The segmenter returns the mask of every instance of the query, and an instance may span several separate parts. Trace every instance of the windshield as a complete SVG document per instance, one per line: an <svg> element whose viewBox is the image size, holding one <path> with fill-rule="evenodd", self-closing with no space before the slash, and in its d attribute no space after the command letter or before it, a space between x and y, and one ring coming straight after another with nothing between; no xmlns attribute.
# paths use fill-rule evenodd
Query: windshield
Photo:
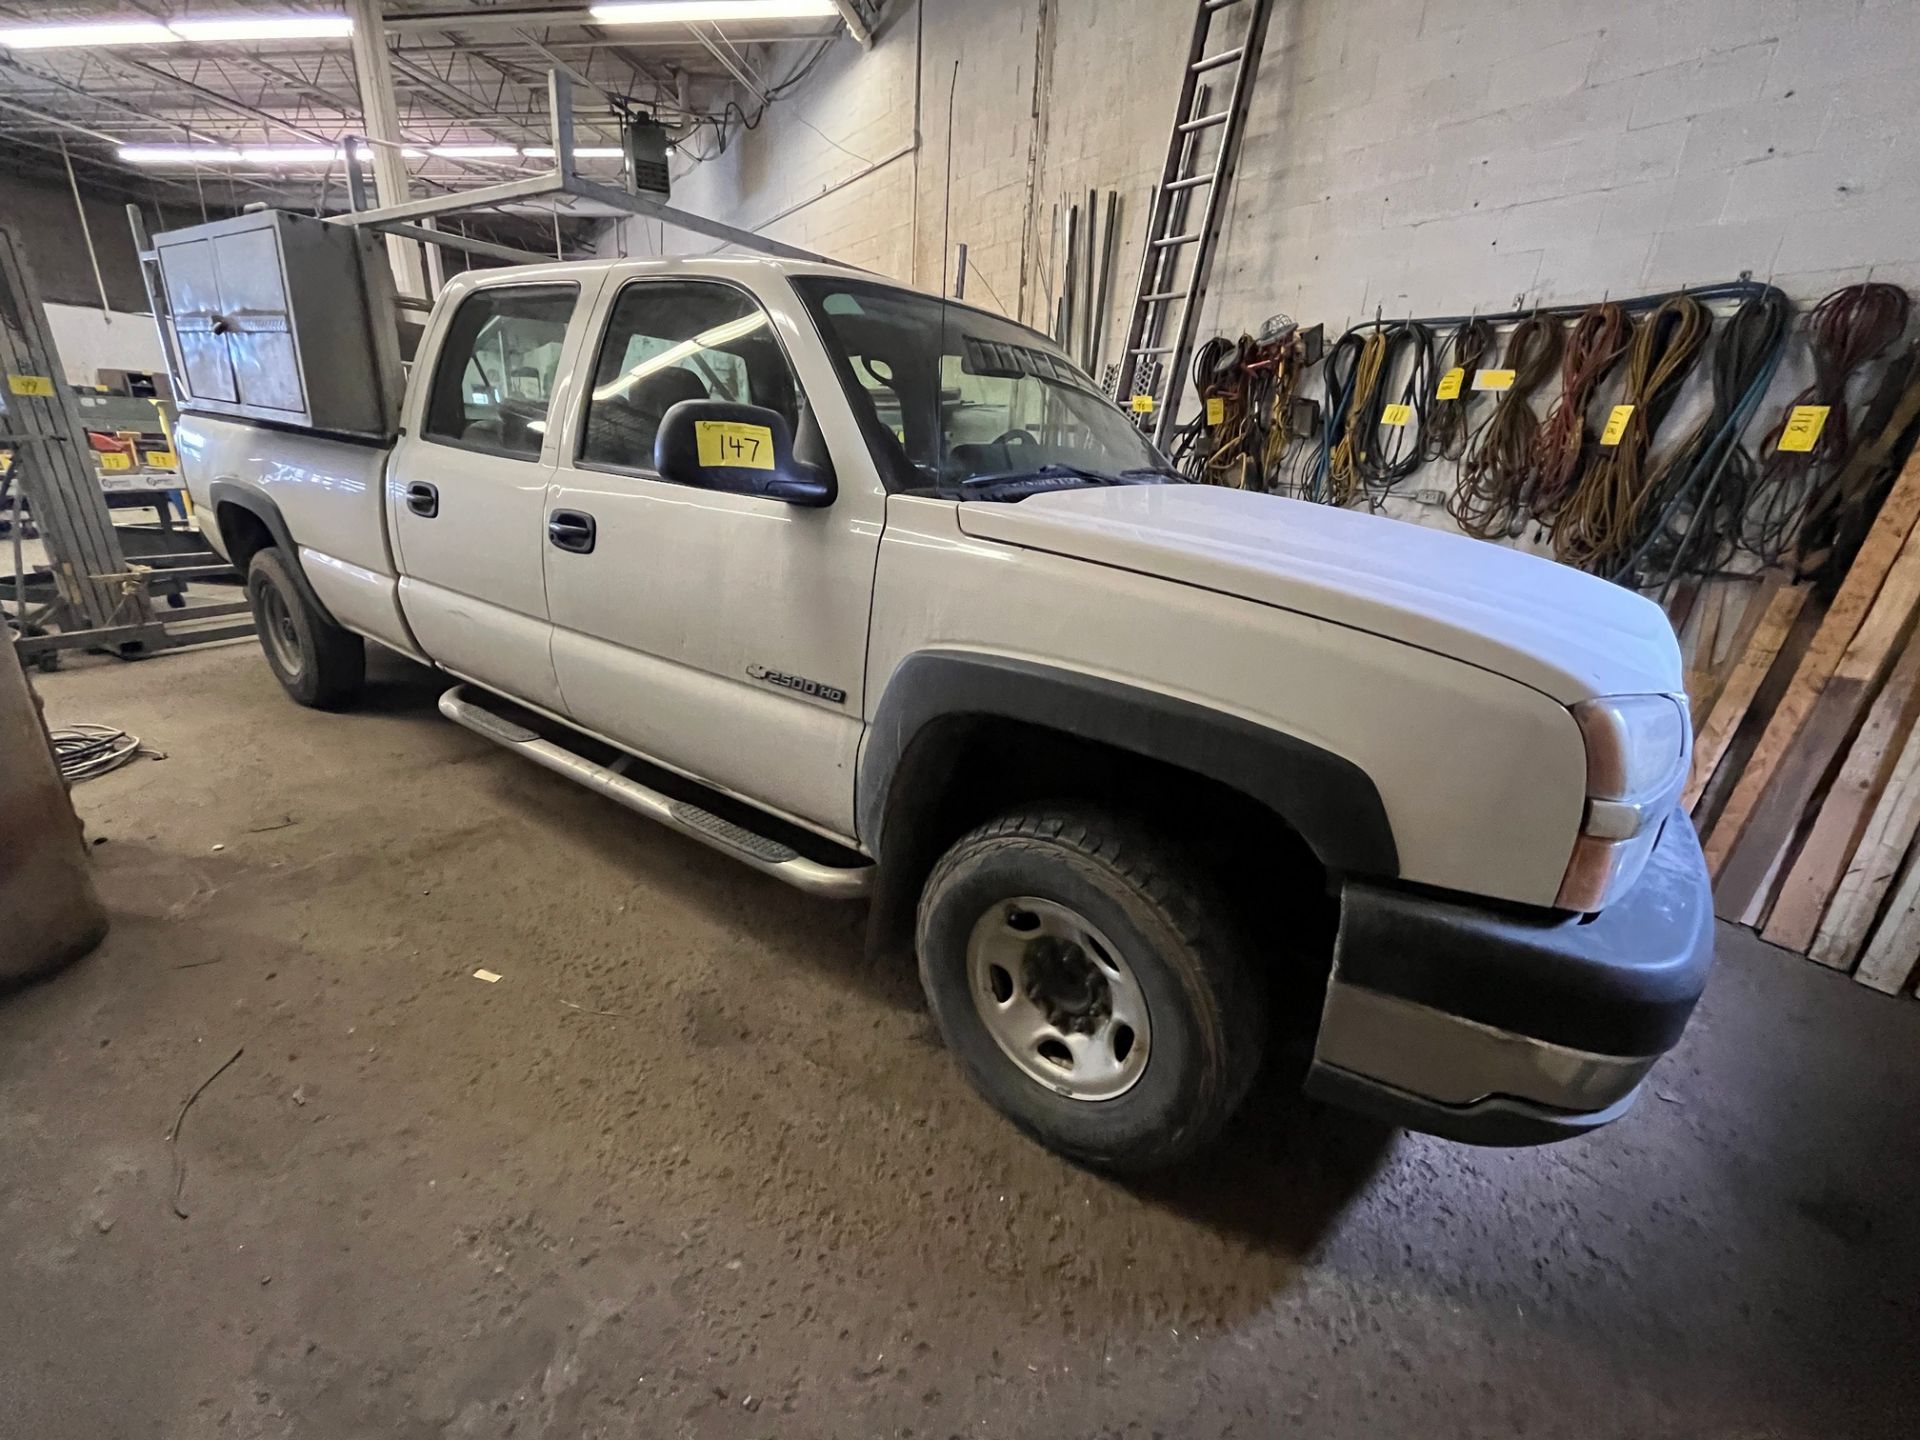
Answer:
<svg viewBox="0 0 1920 1440"><path fill-rule="evenodd" d="M1154 483L1178 478L1154 448L1074 364L1037 333L969 307L876 283L830 277L796 277L793 282L807 304L837 366L889 489L968 499L1018 499L1039 490L1122 483Z"/></svg>

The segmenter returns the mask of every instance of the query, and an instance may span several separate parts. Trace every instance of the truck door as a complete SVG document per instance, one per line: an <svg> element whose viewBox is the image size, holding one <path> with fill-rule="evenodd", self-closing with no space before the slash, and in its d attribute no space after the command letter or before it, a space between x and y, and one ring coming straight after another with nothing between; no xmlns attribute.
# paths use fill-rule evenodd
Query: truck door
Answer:
<svg viewBox="0 0 1920 1440"><path fill-rule="evenodd" d="M427 654L453 672L554 712L563 709L552 663L544 574L546 489L552 472L555 441L547 418L564 395L586 316L578 282L543 282L475 287L440 316L421 356L433 368L410 396L406 427L389 465L388 506L400 572L399 594L409 624Z"/></svg>
<svg viewBox="0 0 1920 1440"><path fill-rule="evenodd" d="M546 571L555 669L571 715L579 724L657 761L842 836L853 834L853 766L860 736L865 639L882 510L871 477L844 476L835 504L811 510L761 496L721 493L663 481L653 467L653 442L662 414L675 402L712 398L780 411L793 427L797 455L824 458L822 431L791 357L818 368L807 383L845 409L824 354L781 342L782 324L743 286L712 279L642 278L606 285L596 345L582 357L593 366L589 390L570 407L569 437L550 492Z"/></svg>

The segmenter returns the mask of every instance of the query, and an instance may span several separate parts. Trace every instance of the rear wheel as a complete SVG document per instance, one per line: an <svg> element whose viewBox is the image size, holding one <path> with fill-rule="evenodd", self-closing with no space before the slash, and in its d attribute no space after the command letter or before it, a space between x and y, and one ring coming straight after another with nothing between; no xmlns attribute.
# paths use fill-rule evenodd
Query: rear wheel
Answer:
<svg viewBox="0 0 1920 1440"><path fill-rule="evenodd" d="M1205 875L1165 839L1127 820L1082 807L1048 806L1015 811L964 836L937 864L921 897L917 938L922 982L937 1023L980 1094L1028 1134L1071 1159L1100 1168L1136 1171L1164 1167L1193 1153L1219 1134L1261 1066L1265 1003L1225 900Z"/></svg>
<svg viewBox="0 0 1920 1440"><path fill-rule="evenodd" d="M365 660L364 641L329 621L304 599L278 549L258 550L249 563L246 587L261 644L271 669L291 698L304 706L326 709L345 708L356 699L364 682Z"/></svg>

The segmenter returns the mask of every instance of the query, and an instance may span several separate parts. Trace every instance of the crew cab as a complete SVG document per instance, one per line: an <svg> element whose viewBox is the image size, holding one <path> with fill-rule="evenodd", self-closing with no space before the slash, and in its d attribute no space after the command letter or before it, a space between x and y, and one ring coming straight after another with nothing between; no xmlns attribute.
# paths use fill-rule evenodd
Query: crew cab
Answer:
<svg viewBox="0 0 1920 1440"><path fill-rule="evenodd" d="M824 897L869 900L871 945L916 961L934 1020L978 1091L1032 1137L1079 1162L1121 1170L1170 1165L1220 1134L1280 1036L1312 1046L1305 1088L1322 1099L1460 1141L1519 1145L1577 1135L1622 1115L1688 1020L1712 959L1712 922L1700 846L1678 802L1691 748L1681 660L1665 616L1643 597L1543 559L1378 516L1182 482L1118 407L1048 338L1000 317L828 264L714 257L553 263L470 272L445 285L426 320L389 436L348 435L196 403L190 363L176 443L203 529L245 576L268 665L299 704L344 709L360 690L368 641L447 673L451 719L740 861Z"/></svg>

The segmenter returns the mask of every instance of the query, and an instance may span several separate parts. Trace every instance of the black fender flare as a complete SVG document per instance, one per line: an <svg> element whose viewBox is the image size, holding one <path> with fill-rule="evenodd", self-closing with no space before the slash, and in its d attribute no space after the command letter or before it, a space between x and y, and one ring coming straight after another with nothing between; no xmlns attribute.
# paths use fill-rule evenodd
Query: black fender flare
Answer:
<svg viewBox="0 0 1920 1440"><path fill-rule="evenodd" d="M268 496L231 480L215 480L208 486L208 497L217 524L221 507L231 504L250 513L264 524L287 563L287 567L302 600L329 623L337 627L339 623L326 608L312 588L299 559L298 547L276 503Z"/></svg>
<svg viewBox="0 0 1920 1440"><path fill-rule="evenodd" d="M930 650L913 653L894 671L877 706L856 775L856 826L865 846L885 862L887 829L897 778L921 768L908 762L917 736L933 721L970 715L1018 721L1099 742L1208 777L1264 804L1297 832L1329 872L1388 878L1398 875L1397 851L1386 811L1372 778L1350 760L1296 736L1206 706L1104 678L1009 657L962 651Z"/></svg>

